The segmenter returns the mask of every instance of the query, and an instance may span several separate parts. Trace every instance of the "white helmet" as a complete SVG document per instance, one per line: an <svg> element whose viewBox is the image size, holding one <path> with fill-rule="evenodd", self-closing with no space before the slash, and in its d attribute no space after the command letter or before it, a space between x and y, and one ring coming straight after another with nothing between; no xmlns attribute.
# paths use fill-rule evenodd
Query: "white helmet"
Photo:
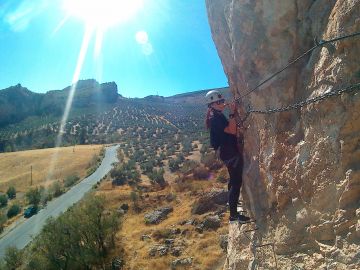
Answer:
<svg viewBox="0 0 360 270"><path fill-rule="evenodd" d="M205 97L206 97L207 103L208 105L214 102L221 100L225 99L224 98L220 92L216 90L212 90L208 92Z"/></svg>

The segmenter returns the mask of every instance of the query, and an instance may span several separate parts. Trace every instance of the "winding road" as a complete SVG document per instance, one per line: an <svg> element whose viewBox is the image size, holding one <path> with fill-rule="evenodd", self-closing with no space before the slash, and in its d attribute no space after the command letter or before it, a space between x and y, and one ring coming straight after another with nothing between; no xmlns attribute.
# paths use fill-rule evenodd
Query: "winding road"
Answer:
<svg viewBox="0 0 360 270"><path fill-rule="evenodd" d="M106 150L104 158L101 164L94 173L89 176L73 187L67 192L59 197L48 203L48 205L37 214L19 224L12 229L4 232L0 239L0 258L3 258L7 247L14 246L20 249L24 248L32 239L34 237L39 233L49 217L57 217L75 203L77 202L100 180L111 170L113 163L118 161L117 156L117 151L118 146L108 146Z"/></svg>

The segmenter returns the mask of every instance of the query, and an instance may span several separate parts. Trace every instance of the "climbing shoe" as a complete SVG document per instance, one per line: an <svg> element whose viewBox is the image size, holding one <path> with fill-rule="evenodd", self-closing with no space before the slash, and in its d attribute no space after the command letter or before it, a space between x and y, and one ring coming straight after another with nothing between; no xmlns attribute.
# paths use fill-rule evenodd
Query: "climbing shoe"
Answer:
<svg viewBox="0 0 360 270"><path fill-rule="evenodd" d="M246 216L239 214L235 215L237 216L230 216L229 221L231 223L235 222L239 222L241 224L249 223L250 222L250 218Z"/></svg>

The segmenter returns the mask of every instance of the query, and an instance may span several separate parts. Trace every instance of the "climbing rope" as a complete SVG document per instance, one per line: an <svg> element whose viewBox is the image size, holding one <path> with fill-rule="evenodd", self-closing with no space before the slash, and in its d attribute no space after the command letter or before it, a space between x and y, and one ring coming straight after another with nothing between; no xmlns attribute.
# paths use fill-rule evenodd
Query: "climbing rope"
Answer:
<svg viewBox="0 0 360 270"><path fill-rule="evenodd" d="M301 59L316 49L321 48L326 45L334 42L349 38L355 37L360 35L360 32L356 32L354 33L338 37L328 40L322 40L318 41L314 38L315 45L302 54L292 61L288 63L288 64L278 71L271 75L267 78L251 89L246 92L245 94L241 95L240 94L238 98L234 98L236 102L240 100L244 97L248 95L256 90L276 76L282 72L287 69Z"/></svg>

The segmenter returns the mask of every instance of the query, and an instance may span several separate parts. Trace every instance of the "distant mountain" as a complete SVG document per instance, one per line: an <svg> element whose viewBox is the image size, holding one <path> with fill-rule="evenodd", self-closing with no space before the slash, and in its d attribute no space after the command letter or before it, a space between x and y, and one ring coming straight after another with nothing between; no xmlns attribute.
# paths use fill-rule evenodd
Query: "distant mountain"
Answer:
<svg viewBox="0 0 360 270"><path fill-rule="evenodd" d="M231 94L229 88L230 87L225 87L221 88L211 89L202 90L191 92L189 92L168 97L165 98L164 101L169 102L177 103L198 104L204 104L206 103L205 96L208 91L215 90L219 91L223 94L226 99L230 99L231 98Z"/></svg>
<svg viewBox="0 0 360 270"><path fill-rule="evenodd" d="M19 122L24 119L31 116L37 116L50 115L58 116L62 114L66 103L67 97L72 86L70 86L62 90L56 90L50 91L44 94L40 94L32 92L19 84L0 91L0 128L9 124L13 124ZM74 98L73 109L83 108L95 105L107 103L115 103L118 97L117 86L115 82L100 84L94 80L84 80L77 83Z"/></svg>
<svg viewBox="0 0 360 270"><path fill-rule="evenodd" d="M198 91L167 97L153 95L142 98L125 98L117 93L117 86L114 82L100 84L94 80L84 80L77 83L72 107L63 136L63 145L91 143L107 143L120 141L124 138L135 138L139 139L156 138L160 136L173 136L179 132L186 133L200 132L203 128L204 116L206 109L204 96L208 90ZM9 151L15 151L27 149L53 147L60 128L60 121L71 86L61 90L55 90L42 94L34 93L20 85L17 85L0 91L0 152ZM229 95L229 88L219 89L225 96Z"/></svg>
<svg viewBox="0 0 360 270"><path fill-rule="evenodd" d="M18 85L10 87L6 89L0 91L0 127L13 123L19 122L27 116L30 115L38 115L40 112L39 108L42 100L42 95L34 93L18 84Z"/></svg>
<svg viewBox="0 0 360 270"><path fill-rule="evenodd" d="M156 95L150 95L143 98L145 100L155 102L179 103L194 104L204 104L206 103L205 96L208 91L215 90L219 91L223 94L226 99L230 99L231 98L231 94L229 90L229 87L222 87L224 88L219 88L202 90L184 93L183 94L179 94L167 97Z"/></svg>

